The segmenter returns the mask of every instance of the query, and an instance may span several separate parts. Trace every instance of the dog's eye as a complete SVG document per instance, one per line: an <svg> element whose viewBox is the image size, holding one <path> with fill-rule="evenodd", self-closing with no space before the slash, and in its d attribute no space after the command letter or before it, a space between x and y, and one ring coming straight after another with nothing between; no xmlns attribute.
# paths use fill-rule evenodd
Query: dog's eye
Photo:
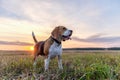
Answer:
<svg viewBox="0 0 120 80"><path fill-rule="evenodd" d="M63 26L63 30L66 30L65 26L64 28Z"/></svg>

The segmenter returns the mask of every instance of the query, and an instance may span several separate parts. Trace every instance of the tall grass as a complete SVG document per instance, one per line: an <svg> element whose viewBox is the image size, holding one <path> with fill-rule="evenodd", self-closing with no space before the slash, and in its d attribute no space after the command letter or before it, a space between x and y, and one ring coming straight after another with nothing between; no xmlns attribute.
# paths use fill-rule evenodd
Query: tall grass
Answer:
<svg viewBox="0 0 120 80"><path fill-rule="evenodd" d="M38 58L36 69L33 68L33 57L29 55L1 55L0 58L0 79L9 80L9 79L26 80L33 80L37 79L44 80L120 80L120 57L119 53L106 54L102 52L102 53L97 52L95 53L86 53L82 54L77 53L63 54L63 65L64 69L62 71L58 69L57 57L56 59L51 60L49 68L49 72L44 72L44 59L41 57Z"/></svg>

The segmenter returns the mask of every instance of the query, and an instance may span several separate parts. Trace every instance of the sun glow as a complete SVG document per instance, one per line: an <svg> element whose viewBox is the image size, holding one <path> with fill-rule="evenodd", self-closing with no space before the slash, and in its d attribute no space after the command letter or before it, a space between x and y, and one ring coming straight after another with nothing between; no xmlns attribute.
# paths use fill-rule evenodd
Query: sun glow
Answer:
<svg viewBox="0 0 120 80"><path fill-rule="evenodd" d="M34 49L33 45L32 47L31 45L30 50L33 51Z"/></svg>

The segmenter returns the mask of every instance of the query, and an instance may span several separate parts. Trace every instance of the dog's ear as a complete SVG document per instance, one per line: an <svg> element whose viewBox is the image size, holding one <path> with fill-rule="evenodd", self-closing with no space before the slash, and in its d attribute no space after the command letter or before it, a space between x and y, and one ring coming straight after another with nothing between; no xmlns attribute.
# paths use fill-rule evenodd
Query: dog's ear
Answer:
<svg viewBox="0 0 120 80"><path fill-rule="evenodd" d="M59 32L59 27L56 27L51 33L54 38L57 39L58 39L60 35Z"/></svg>

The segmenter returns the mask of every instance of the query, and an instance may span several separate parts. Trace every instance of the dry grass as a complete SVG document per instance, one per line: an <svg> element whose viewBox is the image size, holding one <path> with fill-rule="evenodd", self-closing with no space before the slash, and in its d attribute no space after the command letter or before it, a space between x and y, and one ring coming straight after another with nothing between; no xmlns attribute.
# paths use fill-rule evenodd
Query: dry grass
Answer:
<svg viewBox="0 0 120 80"><path fill-rule="evenodd" d="M5 80L11 80L15 79L16 80L36 80L34 79L41 80L120 80L120 52L111 52L113 53L107 52L83 52L76 52L78 53L73 52L67 53L63 53L63 67L64 67L63 71L58 70L57 61L58 60L54 59L50 62L49 72L44 72L44 64L43 59L41 56L38 60L37 66L35 70L33 67L33 57L30 55L23 55L30 52L7 52L1 51L0 54L0 80L4 79ZM84 54L79 54L82 53ZM106 53L108 54L105 54Z"/></svg>

